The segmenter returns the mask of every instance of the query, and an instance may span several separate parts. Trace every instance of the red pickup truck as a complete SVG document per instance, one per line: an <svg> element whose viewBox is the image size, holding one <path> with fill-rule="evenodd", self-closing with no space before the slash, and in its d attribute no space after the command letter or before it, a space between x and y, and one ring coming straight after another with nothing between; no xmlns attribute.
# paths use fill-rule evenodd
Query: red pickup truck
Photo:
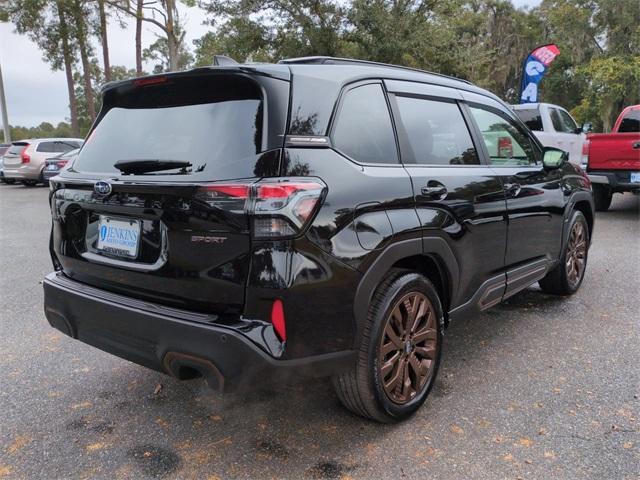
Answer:
<svg viewBox="0 0 640 480"><path fill-rule="evenodd" d="M605 211L610 207L613 193L628 192L640 193L640 105L634 105L624 109L619 116L614 126L612 133L604 134L589 134L583 146L582 166L587 172L591 180L596 210Z"/></svg>

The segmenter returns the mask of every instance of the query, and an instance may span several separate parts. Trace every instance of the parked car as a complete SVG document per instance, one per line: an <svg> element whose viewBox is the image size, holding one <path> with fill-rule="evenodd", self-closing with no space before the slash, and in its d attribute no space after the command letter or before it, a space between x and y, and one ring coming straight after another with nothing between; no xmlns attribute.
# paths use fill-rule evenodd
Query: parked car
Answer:
<svg viewBox="0 0 640 480"><path fill-rule="evenodd" d="M514 105L512 107L518 117L532 130L543 146L557 148L568 152L570 161L579 165L581 161L583 145L586 139L586 134L584 126L579 126L565 109L557 105L542 103Z"/></svg>
<svg viewBox="0 0 640 480"><path fill-rule="evenodd" d="M10 144L6 144L2 143L4 144L0 144L0 182L5 182L4 176L3 165L2 159L4 154L8 149L10 146Z"/></svg>
<svg viewBox="0 0 640 480"><path fill-rule="evenodd" d="M569 163L565 152L543 146L508 106L494 95L465 81L405 68L354 60L311 57L272 64L211 67L111 83L104 88L101 114L73 166L51 180L52 258L55 270L44 279L46 317L52 326L76 339L132 361L183 379L202 376L215 388L230 389L269 383L276 386L295 378L331 376L339 398L354 413L386 423L406 418L422 405L436 379L446 324L475 315L537 282L549 294L570 295L579 289L585 272L594 219L589 180L580 167ZM510 141L511 148L493 149L495 134Z"/></svg>
<svg viewBox="0 0 640 480"><path fill-rule="evenodd" d="M74 149L64 153L59 154L46 160L43 172L43 178L46 183L52 178L60 173L61 170L71 165L77 156L80 149Z"/></svg>
<svg viewBox="0 0 640 480"><path fill-rule="evenodd" d="M30 139L13 142L3 157L3 171L5 179L11 182L19 181L26 185L31 186L44 182L43 173L46 158L50 157L52 153L63 153L73 149L79 148L83 143L83 139L67 138L48 138L46 139Z"/></svg>
<svg viewBox="0 0 640 480"><path fill-rule="evenodd" d="M606 211L610 206L614 193L632 192L640 193L640 105L634 105L626 108L621 112L614 125L612 133L604 134L589 134L583 150L583 165L593 183L593 190L596 209L600 211Z"/></svg>

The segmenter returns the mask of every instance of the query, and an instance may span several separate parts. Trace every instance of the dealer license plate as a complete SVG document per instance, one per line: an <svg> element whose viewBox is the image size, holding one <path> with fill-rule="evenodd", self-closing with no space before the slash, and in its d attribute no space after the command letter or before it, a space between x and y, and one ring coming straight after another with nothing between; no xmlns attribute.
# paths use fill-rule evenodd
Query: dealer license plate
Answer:
<svg viewBox="0 0 640 480"><path fill-rule="evenodd" d="M97 249L106 252L120 256L131 258L135 258L138 254L141 226L139 220L122 220L100 215L99 221Z"/></svg>
<svg viewBox="0 0 640 480"><path fill-rule="evenodd" d="M640 183L640 172L632 172L630 175L630 181L633 183Z"/></svg>

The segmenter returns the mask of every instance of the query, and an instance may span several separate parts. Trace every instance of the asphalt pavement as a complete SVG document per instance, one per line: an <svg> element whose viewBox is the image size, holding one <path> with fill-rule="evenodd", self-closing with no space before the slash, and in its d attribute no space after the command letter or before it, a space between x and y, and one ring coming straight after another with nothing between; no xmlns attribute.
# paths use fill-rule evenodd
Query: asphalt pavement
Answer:
<svg viewBox="0 0 640 480"><path fill-rule="evenodd" d="M208 389L201 380L182 382L114 357L71 339L48 326L43 314L41 278L52 269L48 253L49 217L46 188L0 185L0 479L98 478L103 479L221 479L225 478L352 479L384 478L501 479L640 479L640 197L616 195L610 211L597 214L596 230L584 282L578 294L567 299L545 295L535 286L475 319L452 324L446 333L443 363L435 388L425 405L410 421L397 425L381 425L358 418L341 407L327 380L294 386L275 386L274 391L221 395Z"/></svg>

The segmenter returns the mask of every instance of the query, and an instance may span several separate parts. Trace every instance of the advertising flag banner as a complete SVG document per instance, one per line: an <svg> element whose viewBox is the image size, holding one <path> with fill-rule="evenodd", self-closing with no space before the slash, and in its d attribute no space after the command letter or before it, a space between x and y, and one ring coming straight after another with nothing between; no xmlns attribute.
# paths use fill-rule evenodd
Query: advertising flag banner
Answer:
<svg viewBox="0 0 640 480"><path fill-rule="evenodd" d="M560 53L559 48L554 44L549 44L538 47L531 52L524 63L522 78L520 101L521 104L528 103L534 103L538 102L538 87L550 65Z"/></svg>

